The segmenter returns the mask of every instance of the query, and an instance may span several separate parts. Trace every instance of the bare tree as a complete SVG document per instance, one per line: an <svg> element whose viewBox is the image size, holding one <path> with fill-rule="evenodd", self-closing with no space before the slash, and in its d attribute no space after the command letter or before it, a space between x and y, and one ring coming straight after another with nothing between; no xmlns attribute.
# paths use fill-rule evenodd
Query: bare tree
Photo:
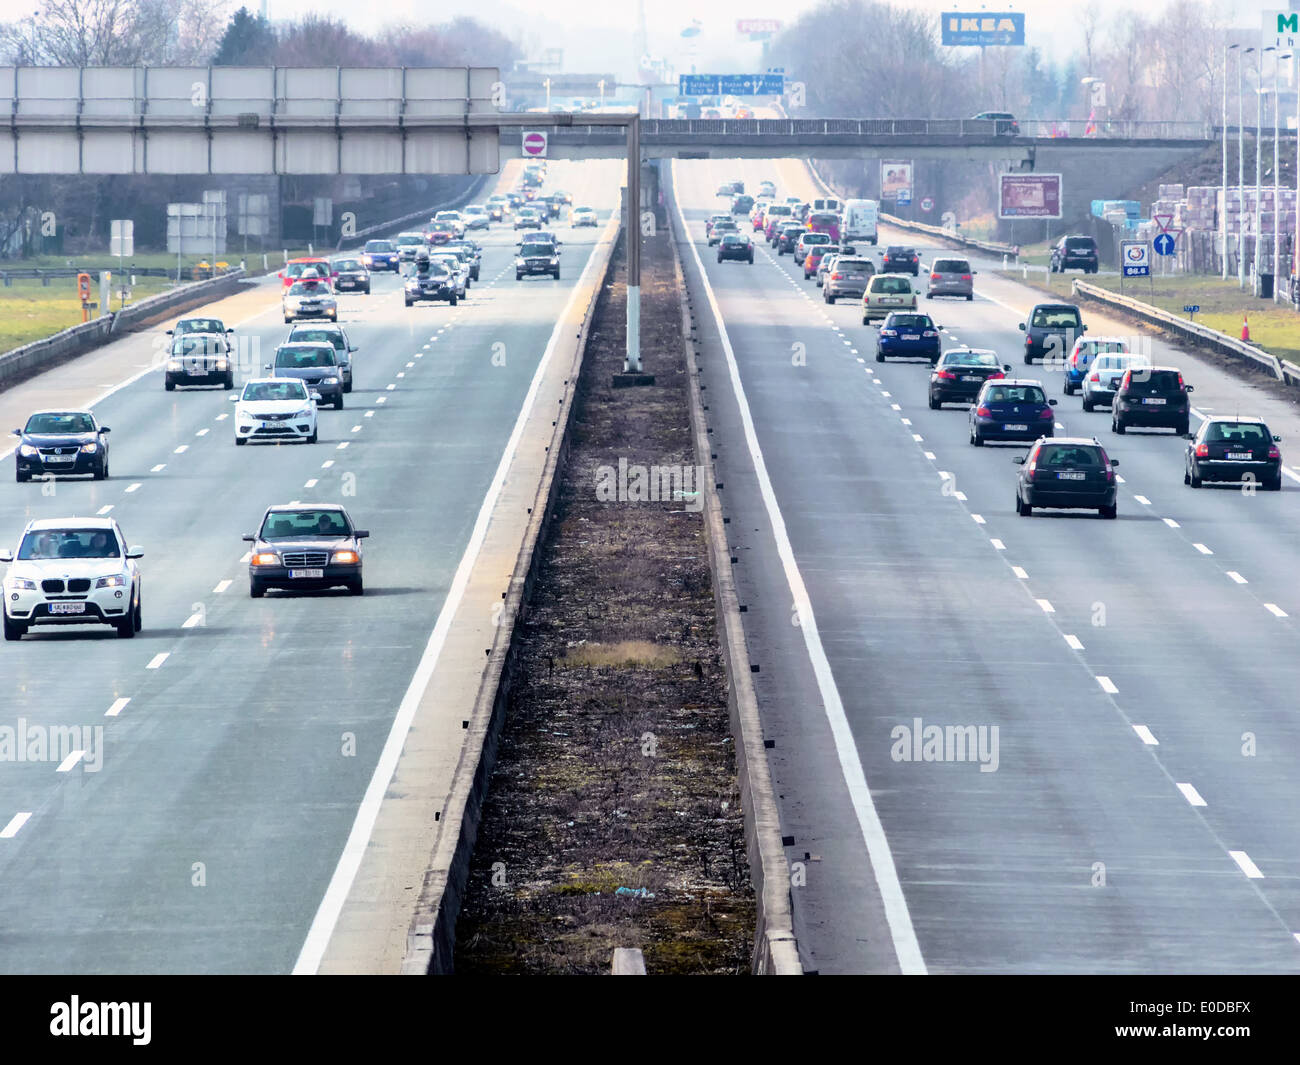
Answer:
<svg viewBox="0 0 1300 1065"><path fill-rule="evenodd" d="M202 0L42 0L31 18L0 27L0 50L10 62L22 65L104 66L206 62L220 36L229 0L206 3Z"/></svg>

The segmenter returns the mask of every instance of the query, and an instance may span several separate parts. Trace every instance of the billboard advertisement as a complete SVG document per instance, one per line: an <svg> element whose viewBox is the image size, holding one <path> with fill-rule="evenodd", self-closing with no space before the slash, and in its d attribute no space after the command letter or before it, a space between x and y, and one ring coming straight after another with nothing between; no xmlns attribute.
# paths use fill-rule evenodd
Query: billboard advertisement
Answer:
<svg viewBox="0 0 1300 1065"><path fill-rule="evenodd" d="M897 200L900 191L909 195L913 185L913 165L911 161L886 161L881 162L881 189L880 198Z"/></svg>
<svg viewBox="0 0 1300 1065"><path fill-rule="evenodd" d="M1062 178L1060 174L1033 173L999 173L999 218L1006 219L1030 218L1045 219L1061 219L1062 199Z"/></svg>
<svg viewBox="0 0 1300 1065"><path fill-rule="evenodd" d="M1025 15L1021 12L1011 12L993 13L981 11L977 12L946 12L941 15L941 43L946 46L1023 46L1025 42Z"/></svg>

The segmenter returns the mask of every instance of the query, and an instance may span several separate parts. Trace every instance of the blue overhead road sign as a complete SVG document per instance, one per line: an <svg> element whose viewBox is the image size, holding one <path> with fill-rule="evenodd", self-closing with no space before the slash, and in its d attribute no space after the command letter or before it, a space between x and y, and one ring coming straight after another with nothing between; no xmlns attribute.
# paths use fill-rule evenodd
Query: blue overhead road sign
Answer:
<svg viewBox="0 0 1300 1065"><path fill-rule="evenodd" d="M781 95L785 90L783 74L778 73L729 75L705 74L679 75L679 94L685 96L703 96L726 95L740 96L759 95Z"/></svg>

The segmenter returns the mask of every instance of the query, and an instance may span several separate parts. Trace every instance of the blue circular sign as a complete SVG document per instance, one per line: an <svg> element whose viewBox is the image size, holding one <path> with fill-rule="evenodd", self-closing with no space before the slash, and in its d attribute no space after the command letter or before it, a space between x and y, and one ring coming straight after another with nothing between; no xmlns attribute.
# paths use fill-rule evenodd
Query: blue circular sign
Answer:
<svg viewBox="0 0 1300 1065"><path fill-rule="evenodd" d="M1153 245L1156 253L1165 256L1173 255L1175 251L1175 239L1169 233L1162 233L1155 238Z"/></svg>

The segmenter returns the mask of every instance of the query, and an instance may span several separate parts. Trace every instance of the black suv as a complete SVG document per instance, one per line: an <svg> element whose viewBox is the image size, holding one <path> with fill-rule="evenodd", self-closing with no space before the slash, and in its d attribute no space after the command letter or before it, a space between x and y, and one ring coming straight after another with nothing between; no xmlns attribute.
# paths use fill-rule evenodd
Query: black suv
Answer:
<svg viewBox="0 0 1300 1065"><path fill-rule="evenodd" d="M882 259L882 272L893 273L909 273L915 276L919 276L919 257L914 248L901 246L887 246Z"/></svg>
<svg viewBox="0 0 1300 1065"><path fill-rule="evenodd" d="M735 196L731 206L731 214L747 215L752 211L754 204L754 197L745 194Z"/></svg>
<svg viewBox="0 0 1300 1065"><path fill-rule="evenodd" d="M777 234L776 244L778 256L794 252L798 241L806 231L803 225L797 222L783 224Z"/></svg>
<svg viewBox="0 0 1300 1065"><path fill-rule="evenodd" d="M1096 242L1093 237L1084 235L1069 235L1061 238L1051 252L1049 268L1051 272L1058 273L1073 268L1081 269L1086 273L1097 273L1099 266L1099 255Z"/></svg>
<svg viewBox="0 0 1300 1065"><path fill-rule="evenodd" d="M1270 434L1268 426L1256 417L1208 417L1201 425L1196 434L1187 434L1184 483L1198 489L1205 480L1260 483L1265 490L1278 491L1282 488L1282 457L1276 445L1282 437Z"/></svg>
<svg viewBox="0 0 1300 1065"><path fill-rule="evenodd" d="M1185 384L1178 368L1157 366L1127 369L1119 385L1112 405L1112 430L1122 435L1129 427L1164 427L1174 429L1177 434L1185 436L1189 429L1190 401L1187 395L1193 391L1192 386Z"/></svg>
<svg viewBox="0 0 1300 1065"><path fill-rule="evenodd" d="M1061 437L1036 441L1026 456L1016 456L1013 461L1021 465L1017 480L1015 503L1017 515L1029 517L1035 507L1055 509L1097 509L1101 518L1114 519L1117 515L1117 488L1113 468L1119 461L1109 459L1102 445L1094 438Z"/></svg>
<svg viewBox="0 0 1300 1065"><path fill-rule="evenodd" d="M1027 365L1051 355L1063 361L1071 350L1077 337L1086 331L1077 305L1057 303L1042 303L1032 308L1027 321L1020 323L1019 328L1026 333L1025 342L1024 361Z"/></svg>

